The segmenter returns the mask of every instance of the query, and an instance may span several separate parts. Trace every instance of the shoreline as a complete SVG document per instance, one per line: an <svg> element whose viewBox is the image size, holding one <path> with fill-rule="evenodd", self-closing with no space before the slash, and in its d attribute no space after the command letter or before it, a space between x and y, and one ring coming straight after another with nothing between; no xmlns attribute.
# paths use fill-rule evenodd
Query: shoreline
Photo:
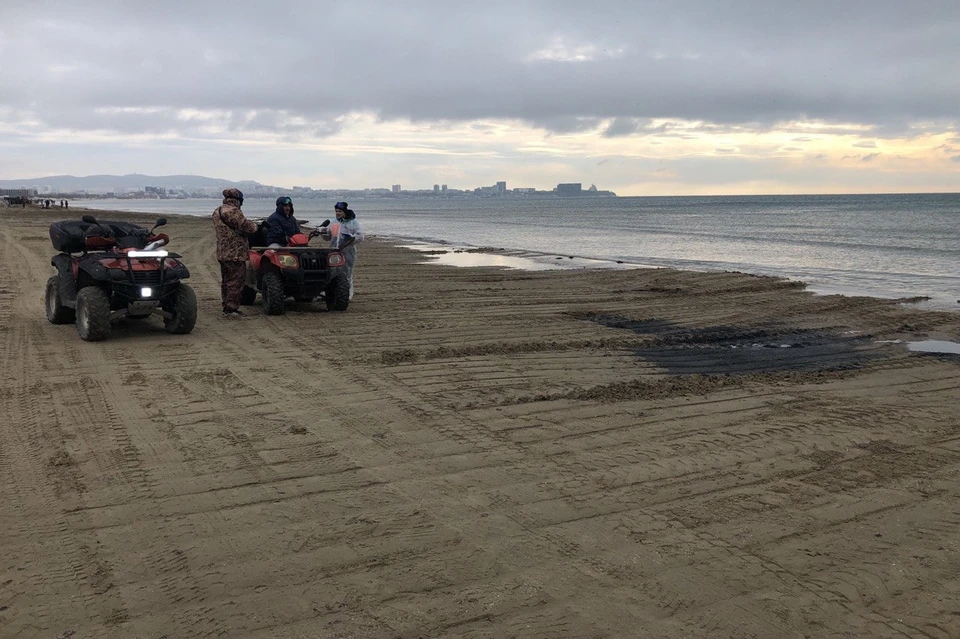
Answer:
<svg viewBox="0 0 960 639"><path fill-rule="evenodd" d="M768 266L700 260L656 258L636 259L573 254L574 262L559 262L555 257L570 258L567 253L545 252L524 247L512 248L467 243L406 234L384 233L377 236L401 245L426 245L428 250L444 250L485 251L490 255L501 255L507 259L474 260L492 266L498 263L509 268L533 269L550 268L566 264L573 268L627 268L633 266L641 268L667 268L700 272L742 272L764 277L778 277L805 284L808 291L820 295L864 296L887 300L898 300L919 310L960 312L960 300L949 293L955 284L953 277L944 276L941 287L936 285L934 276L909 273L886 273L879 280L874 273L835 269L815 269L806 271L803 267ZM473 266L461 256L455 260L450 256L441 256L433 259L453 265ZM917 285L923 286L924 293L917 292ZM918 277L924 281L922 285L914 280ZM188 217L198 217L193 214L182 214ZM553 266L544 266L550 259ZM108 213L122 213L118 210Z"/></svg>
<svg viewBox="0 0 960 639"><path fill-rule="evenodd" d="M717 266L696 268L665 263L637 262L579 255L568 255L530 250L492 247L480 247L464 244L413 237L381 235L383 239L420 252L434 263L457 267L498 266L522 270L629 269L668 269L704 273L743 273L757 277L771 277L797 283L815 295L839 295L847 297L866 297L899 302L917 309L960 313L960 299L953 303L946 297L937 300L926 296L904 296L891 292L883 293L863 289L812 285L803 279L773 272L740 271ZM494 259L470 259L470 256L489 256Z"/></svg>

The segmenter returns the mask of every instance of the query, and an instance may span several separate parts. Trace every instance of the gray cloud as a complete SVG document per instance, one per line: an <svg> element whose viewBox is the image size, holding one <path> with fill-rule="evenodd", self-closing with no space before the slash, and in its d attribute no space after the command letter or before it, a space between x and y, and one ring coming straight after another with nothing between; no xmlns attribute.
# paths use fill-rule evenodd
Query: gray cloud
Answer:
<svg viewBox="0 0 960 639"><path fill-rule="evenodd" d="M0 10L0 53L5 75L0 107L15 108L45 126L136 133L203 131L212 123L182 116L182 109L219 113L215 124L233 132L259 131L320 136L338 131L337 116L365 109L386 120L465 121L481 118L516 118L558 133L589 131L613 117L603 136L670 133L650 129L650 120L666 118L702 121L706 127L764 129L797 118L875 125L879 131L903 131L916 122L939 122L941 127L957 126L960 5L936 0L912 6L893 0L830 2L818 0L784 8L776 3L698 1L678 6L632 2L491 2L480 5L417 1L391 7L371 0L350 2L277 1L266 5L251 0L141 3L6 0ZM101 111L124 108L146 109L141 111Z"/></svg>
<svg viewBox="0 0 960 639"><path fill-rule="evenodd" d="M619 117L614 119L604 131L602 135L607 138L628 136L634 134L643 126L644 120L636 118L629 118Z"/></svg>
<svg viewBox="0 0 960 639"><path fill-rule="evenodd" d="M881 155L880 153L872 153L867 155L866 155L861 158L861 162L865 162L866 163L871 162Z"/></svg>
<svg viewBox="0 0 960 639"><path fill-rule="evenodd" d="M853 147L860 148L876 148L876 142L872 141L862 141L864 142L859 142L852 145Z"/></svg>
<svg viewBox="0 0 960 639"><path fill-rule="evenodd" d="M598 117L566 116L556 116L552 117L537 117L529 120L530 124L547 130L551 132L563 134L576 133L581 133L597 129L602 124L602 119Z"/></svg>
<svg viewBox="0 0 960 639"><path fill-rule="evenodd" d="M675 122L665 122L656 126L650 119L642 118L615 117L602 133L603 137L611 138L627 136L636 134L651 135L660 135L670 137L695 137L688 134L675 133L672 131L678 127ZM696 129L702 131L708 125L701 125ZM727 129L730 127L721 127Z"/></svg>

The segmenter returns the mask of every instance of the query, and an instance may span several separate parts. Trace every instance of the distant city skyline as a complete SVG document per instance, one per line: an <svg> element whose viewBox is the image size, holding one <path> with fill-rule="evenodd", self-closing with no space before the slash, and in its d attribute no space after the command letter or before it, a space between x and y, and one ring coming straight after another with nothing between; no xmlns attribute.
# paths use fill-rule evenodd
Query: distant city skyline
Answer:
<svg viewBox="0 0 960 639"><path fill-rule="evenodd" d="M617 196L613 191L598 189L595 184L583 189L582 183L558 183L553 189L538 189L531 187L508 188L506 179L494 184L469 188L451 188L446 184L434 184L432 188L420 188L404 189L401 184L394 184L389 187L337 188L323 189L300 185L289 187L263 184L256 181L234 181L195 175L152 176L143 174L121 175L65 176L48 176L23 179L0 179L0 196L4 190L29 191L34 195L65 194L99 196L106 195L129 196L138 194L147 197L188 196L217 197L224 187L242 187L249 196L288 194L307 195L332 192L363 194L374 196L426 196L445 197L469 195L492 197L546 195L550 194L569 195L594 195Z"/></svg>
<svg viewBox="0 0 960 639"><path fill-rule="evenodd" d="M955 78L960 62L960 4L953 2L902 3L896 0L791 3L613 0L584 3L513 2L459 3L422 2L391 6L380 3L280 0L267 4L238 0L226 11L213 0L178 5L106 2L50 3L9 0L0 4L0 57L4 71L0 105L0 175L17 179L47 174L144 172L242 176L285 187L360 188L371 184L446 185L494 185L506 176L517 186L546 190L562 182L594 183L623 195L782 193L943 192L960 190L960 87ZM297 26L273 32L279 14Z"/></svg>

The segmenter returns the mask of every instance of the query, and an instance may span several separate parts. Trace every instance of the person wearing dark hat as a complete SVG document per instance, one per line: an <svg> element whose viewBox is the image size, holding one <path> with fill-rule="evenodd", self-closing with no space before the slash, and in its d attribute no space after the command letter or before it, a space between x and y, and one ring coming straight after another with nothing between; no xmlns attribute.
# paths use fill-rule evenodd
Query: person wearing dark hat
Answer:
<svg viewBox="0 0 960 639"><path fill-rule="evenodd" d="M353 274L357 253L356 243L363 240L364 236L355 214L349 207L347 203L342 201L335 204L335 211L336 221L325 228L321 229L321 236L329 241L329 246L339 250L344 256L346 262L343 268L350 284L350 291L349 298L352 299L354 294Z"/></svg>
<svg viewBox="0 0 960 639"><path fill-rule="evenodd" d="M266 219L266 243L272 247L286 246L289 242L290 237L301 232L298 222L294 216L294 208L290 197L283 196L276 199L276 211Z"/></svg>
<svg viewBox="0 0 960 639"><path fill-rule="evenodd" d="M230 188L223 190L223 204L214 211L213 216L216 238L216 255L221 267L221 292L224 316L239 316L243 314L239 309L249 250L248 236L257 230L256 224L246 219L241 210L243 195L239 189Z"/></svg>

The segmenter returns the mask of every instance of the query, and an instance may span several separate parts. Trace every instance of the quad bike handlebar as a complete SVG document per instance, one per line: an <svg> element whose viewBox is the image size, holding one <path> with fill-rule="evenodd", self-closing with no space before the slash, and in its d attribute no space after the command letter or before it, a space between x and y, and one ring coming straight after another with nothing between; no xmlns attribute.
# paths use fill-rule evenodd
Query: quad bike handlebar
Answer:
<svg viewBox="0 0 960 639"><path fill-rule="evenodd" d="M159 248L169 243L169 235L162 233L157 235L148 237L148 242L143 251L151 251Z"/></svg>

